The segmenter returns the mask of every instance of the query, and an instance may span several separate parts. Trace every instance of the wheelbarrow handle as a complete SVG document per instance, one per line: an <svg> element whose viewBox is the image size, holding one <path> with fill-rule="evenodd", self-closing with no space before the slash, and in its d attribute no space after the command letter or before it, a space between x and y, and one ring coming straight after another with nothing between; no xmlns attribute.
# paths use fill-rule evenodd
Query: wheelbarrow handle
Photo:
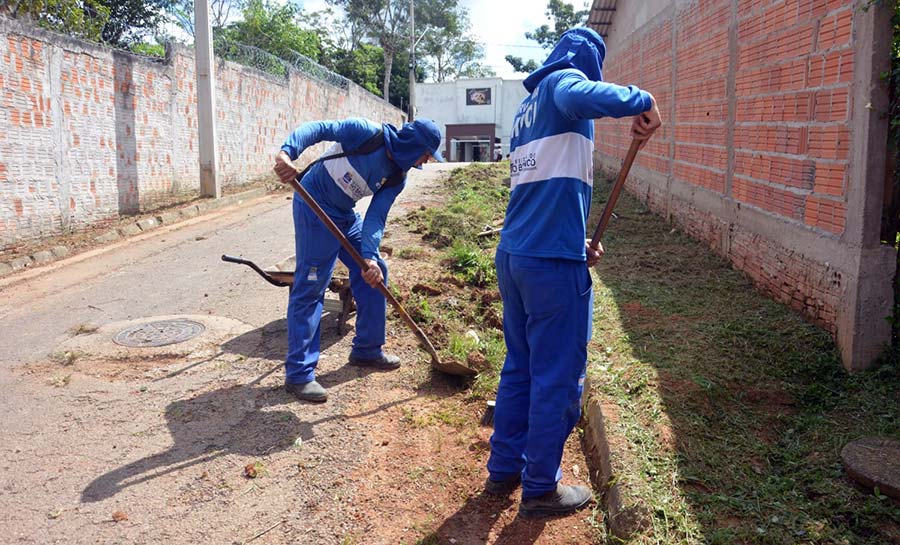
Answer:
<svg viewBox="0 0 900 545"><path fill-rule="evenodd" d="M245 265L250 267L268 282L273 285L279 287L286 287L291 285L291 283L278 280L251 261L237 257L228 255L222 255L221 259L226 262Z"/></svg>

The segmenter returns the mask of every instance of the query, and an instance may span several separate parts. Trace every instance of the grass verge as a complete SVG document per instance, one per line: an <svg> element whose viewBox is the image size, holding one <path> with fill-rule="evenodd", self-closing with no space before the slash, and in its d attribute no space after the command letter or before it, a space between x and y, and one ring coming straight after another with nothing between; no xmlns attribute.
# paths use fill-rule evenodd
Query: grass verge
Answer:
<svg viewBox="0 0 900 545"><path fill-rule="evenodd" d="M406 215L407 226L435 247L443 251L440 259L443 270L449 271L449 275L441 279L442 289L440 294L414 293L406 296L403 304L410 312L412 317L427 331L444 358L465 361L480 372L471 390L473 399L493 398L505 354L502 332L502 306L499 299L493 256L498 240L497 236L478 237L478 233L502 224L509 193L503 182L508 175L508 163L475 164L453 171L445 186L450 196L446 206L421 209ZM422 255L411 249L403 249L403 255Z"/></svg>
<svg viewBox="0 0 900 545"><path fill-rule="evenodd" d="M616 478L649 511L650 527L627 541L636 544L900 544L900 508L886 498L859 492L847 481L840 464L839 450L850 440L870 435L900 437L900 367L894 358L873 371L849 377L843 370L830 335L755 291L747 277L705 247L676 231L629 196L623 195L604 243L607 251L598 270L593 341L589 353L589 369L595 394L614 416L607 423L611 442L618 445L623 463ZM598 183L593 211L599 213L610 185Z"/></svg>

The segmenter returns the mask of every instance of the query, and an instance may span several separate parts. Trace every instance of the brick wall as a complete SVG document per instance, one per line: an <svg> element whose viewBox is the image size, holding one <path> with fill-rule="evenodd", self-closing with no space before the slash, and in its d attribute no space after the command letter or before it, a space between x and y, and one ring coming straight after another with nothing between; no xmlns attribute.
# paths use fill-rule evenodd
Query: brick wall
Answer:
<svg viewBox="0 0 900 545"><path fill-rule="evenodd" d="M666 125L640 154L628 188L661 213L746 271L758 287L839 336L841 308L857 300L855 293L866 275L866 250L879 251L871 236L847 231L853 215L881 214L863 194L880 190L878 183L870 185L872 153L884 157L886 138L880 139L872 103L882 100L871 62L888 43L879 42L880 14L860 11L855 0L654 0L655 15L642 20L633 13L615 16L638 28L617 28L610 41L610 54L604 66L605 80L637 85L655 94ZM616 172L629 144L628 120L598 120L597 156L601 168ZM851 327L881 321L890 314L890 304L879 300L877 308L859 309ZM859 58L871 63L857 74ZM620 1L623 11L638 9ZM882 266L881 253L872 266Z"/></svg>
<svg viewBox="0 0 900 545"><path fill-rule="evenodd" d="M157 61L81 42L0 17L0 241L0 249L18 241L47 236L154 207L179 193L199 190L195 63L191 48L174 47L167 61ZM355 85L346 91L295 72L283 79L235 63L216 61L219 170L223 185L238 184L270 171L273 156L289 132L303 121L362 116L399 125L403 113Z"/></svg>

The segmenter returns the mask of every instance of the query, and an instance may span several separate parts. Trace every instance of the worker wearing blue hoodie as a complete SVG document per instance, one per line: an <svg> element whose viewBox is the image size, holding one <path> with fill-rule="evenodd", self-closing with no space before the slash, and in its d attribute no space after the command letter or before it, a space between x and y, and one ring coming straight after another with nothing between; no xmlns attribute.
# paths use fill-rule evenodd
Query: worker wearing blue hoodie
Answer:
<svg viewBox="0 0 900 545"><path fill-rule="evenodd" d="M590 28L577 28L565 32L541 68L530 74L523 83L531 95L523 100L514 119L510 143L511 195L495 259L503 307L504 334L507 350L497 395L486 492L506 495L522 484L521 516L529 517L567 514L587 505L593 495L587 487L562 485L560 466L564 445L579 417L592 319L592 283L589 270L599 259L603 248L592 249L586 241L586 224L592 195L594 118L635 116L631 130L635 137L646 141L661 123L653 96L639 89L603 82L601 69L606 50L602 38Z"/></svg>
<svg viewBox="0 0 900 545"><path fill-rule="evenodd" d="M380 282L387 284L387 266L378 253L388 212L398 194L405 188L407 170L420 167L431 158L443 161L438 149L442 137L433 120L421 119L405 124L400 130L389 124L379 125L365 119L349 119L344 121L322 121L303 124L290 135L276 157L275 172L286 184L300 173L292 162L308 147L323 141L335 142L323 157L350 152L348 156L320 161L312 166L301 181L303 186L342 231L367 263L368 269L362 270L298 194L293 197L293 208L296 254L296 268L288 305L288 350L285 361L286 389L301 400L320 402L327 401L327 392L315 379L315 370L320 354L320 324L325 292L338 258L348 267L352 293L357 305L356 333L349 359L351 365L390 369L399 368L400 358L384 353L386 300L376 287ZM373 197L363 220L354 210L355 202L367 196Z"/></svg>

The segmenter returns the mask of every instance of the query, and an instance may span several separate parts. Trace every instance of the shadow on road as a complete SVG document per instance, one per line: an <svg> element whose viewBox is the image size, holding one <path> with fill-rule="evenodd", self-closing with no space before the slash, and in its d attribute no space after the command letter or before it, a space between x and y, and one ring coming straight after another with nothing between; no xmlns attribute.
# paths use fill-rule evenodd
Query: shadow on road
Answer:
<svg viewBox="0 0 900 545"><path fill-rule="evenodd" d="M336 414L310 422L301 420L296 411L287 409L298 401L283 389L258 386L266 377L283 369L282 361L287 344L286 319L280 319L227 341L217 355L177 370L157 380L173 378L192 368L214 360L224 354L230 353L274 362L272 368L245 385L237 385L200 394L192 398L173 401L165 410L165 420L174 444L168 450L140 459L96 478L82 493L82 502L95 502L111 497L125 488L229 454L257 456L285 450L299 437L306 443L314 438L316 426L332 420L361 418L412 400L414 396L387 403L369 411L354 415ZM319 375L318 380L327 388L363 378L373 370L346 365ZM321 342L323 352L341 339L333 327L326 327Z"/></svg>
<svg viewBox="0 0 900 545"><path fill-rule="evenodd" d="M362 418L412 400L416 395L381 405L369 411L353 415L335 414L313 421L303 421L292 411L285 408L270 410L265 409L296 403L295 399L281 388L273 388L248 385L238 385L201 394L193 398L174 401L166 408L165 419L174 444L168 450L138 460L100 476L90 483L82 493L82 502L95 502L109 498L128 487L226 455L261 456L288 449L299 436L304 443L314 439L316 427L329 421Z"/></svg>
<svg viewBox="0 0 900 545"><path fill-rule="evenodd" d="M424 543L453 543L457 545L478 545L488 543L491 530L498 522L499 514L511 507L515 501L510 497L497 497L483 492L479 495L470 497L458 511L444 521L441 526L420 541ZM530 545L536 542L546 526L546 520L529 520L516 517L503 528L492 543L496 545Z"/></svg>

